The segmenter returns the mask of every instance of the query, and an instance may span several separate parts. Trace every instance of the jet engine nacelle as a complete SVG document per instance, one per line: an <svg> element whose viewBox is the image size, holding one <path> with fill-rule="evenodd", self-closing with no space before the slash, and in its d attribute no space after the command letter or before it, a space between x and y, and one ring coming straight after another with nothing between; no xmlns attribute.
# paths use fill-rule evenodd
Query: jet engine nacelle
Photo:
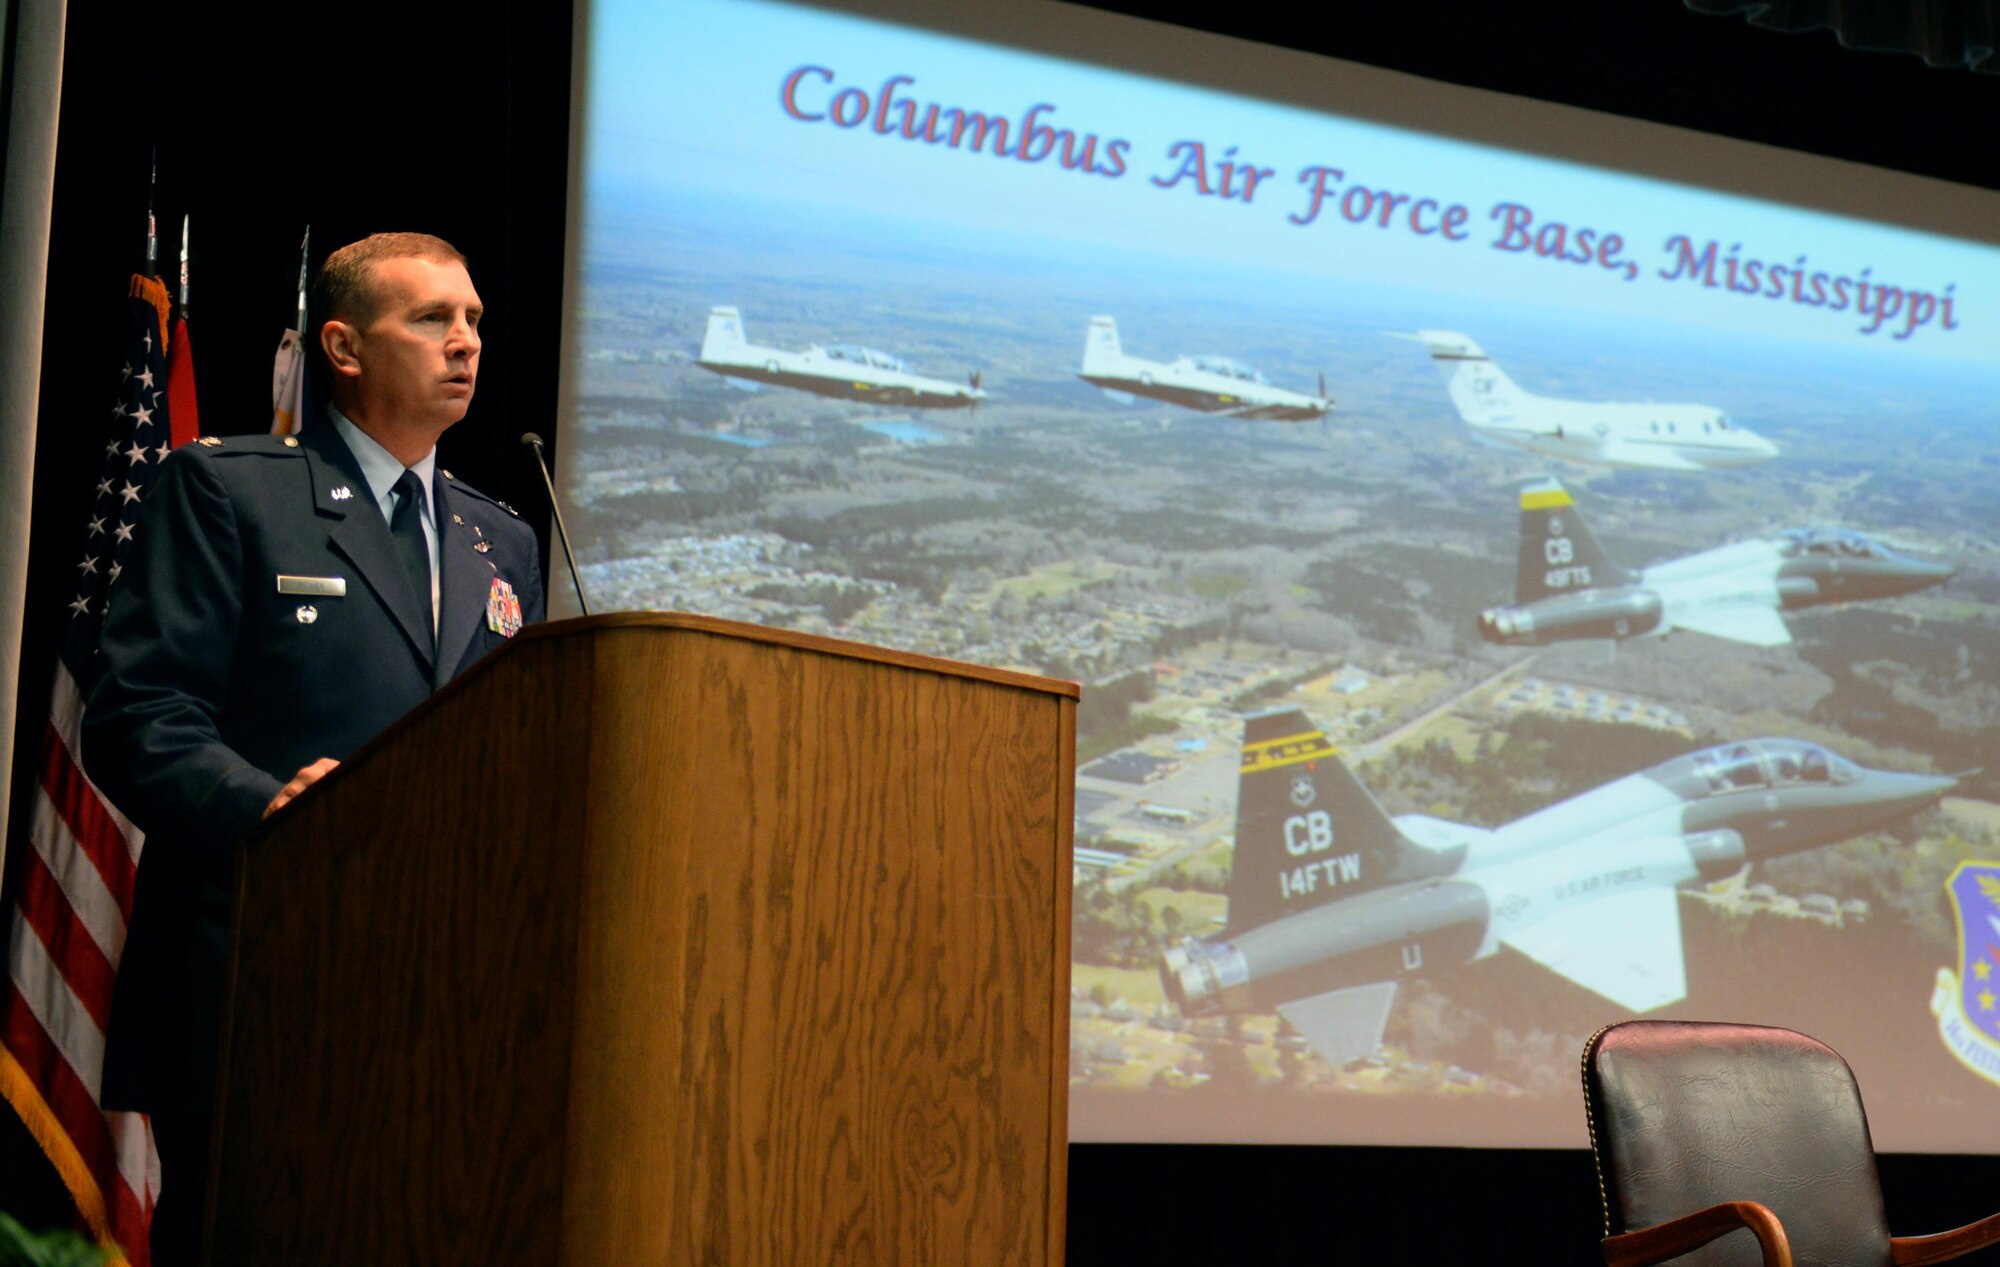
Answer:
<svg viewBox="0 0 2000 1267"><path fill-rule="evenodd" d="M1548 598L1529 604L1484 610L1479 617L1480 634L1488 641L1508 645L1542 645L1571 639L1621 639L1651 633L1662 625L1663 613L1660 597L1650 590L1630 589L1610 591L1587 591Z"/></svg>
<svg viewBox="0 0 2000 1267"><path fill-rule="evenodd" d="M1167 996L1187 1016L1264 1007L1345 987L1393 980L1430 967L1454 966L1470 961L1483 943L1491 914L1486 891L1465 881L1444 880L1398 885L1314 908L1246 931L1205 942L1187 942L1165 951L1159 968Z"/></svg>
<svg viewBox="0 0 2000 1267"><path fill-rule="evenodd" d="M1825 601L1829 601L1816 580L1806 576L1780 576L1776 583L1780 605L1783 609L1790 610L1813 605Z"/></svg>
<svg viewBox="0 0 2000 1267"><path fill-rule="evenodd" d="M1693 833L1686 838L1686 846L1703 882L1711 882L1726 878L1740 871L1748 859L1744 838L1737 832L1728 828Z"/></svg>

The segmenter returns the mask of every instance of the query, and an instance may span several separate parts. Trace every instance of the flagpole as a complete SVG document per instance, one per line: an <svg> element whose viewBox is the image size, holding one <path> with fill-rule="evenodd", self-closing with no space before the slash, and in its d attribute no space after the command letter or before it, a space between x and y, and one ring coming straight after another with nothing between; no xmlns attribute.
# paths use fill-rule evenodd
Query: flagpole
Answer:
<svg viewBox="0 0 2000 1267"><path fill-rule="evenodd" d="M180 316L183 321L187 320L189 307L189 230L191 217L184 213L180 254L179 297Z"/></svg>
<svg viewBox="0 0 2000 1267"><path fill-rule="evenodd" d="M157 145L152 150L147 209L147 236L144 275L151 278L155 273L157 258L157 234L155 212L155 205L157 190Z"/></svg>
<svg viewBox="0 0 2000 1267"><path fill-rule="evenodd" d="M306 332L308 268L310 245L310 224L307 224L302 242L300 266L297 291L297 329L303 342Z"/></svg>
<svg viewBox="0 0 2000 1267"><path fill-rule="evenodd" d="M304 406L305 348L307 337L307 309L311 227L308 223L302 241L296 305L296 330L287 330L281 338L273 368L273 408L271 432L278 435L290 435L300 430Z"/></svg>

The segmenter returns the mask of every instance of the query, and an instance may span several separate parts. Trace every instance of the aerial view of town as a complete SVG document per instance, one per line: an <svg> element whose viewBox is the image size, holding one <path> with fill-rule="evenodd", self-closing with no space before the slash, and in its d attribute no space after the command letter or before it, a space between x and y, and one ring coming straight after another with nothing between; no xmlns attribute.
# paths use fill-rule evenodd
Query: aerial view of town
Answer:
<svg viewBox="0 0 2000 1267"><path fill-rule="evenodd" d="M1753 1015L1834 1040L1863 1074L1876 1063L1926 1075L1868 1081L1883 1136L1936 1124L1988 1092L1936 1044L1930 984L1958 941L1945 884L1959 862L2000 854L2000 435L1977 367L1932 369L1920 394L1879 360L1629 320L1614 327L1555 311L1470 304L1077 254L1039 267L825 214L690 200L601 202L594 213L561 474L584 584L598 607L691 610L1080 681L1071 1065L1073 1133L1079 1138L1455 1140L1482 1120L1527 1140L1570 1144L1575 1054L1594 1027L1620 1015ZM1398 979L1371 1025L1286 1006L1283 988L1203 986L1235 950L1231 883L1247 863L1254 725L1306 732L1396 824L1419 861L1531 830L1559 802L1610 807L1572 835L1599 858L1652 829L1638 813L1687 755L1736 743L1773 806L1815 761L1838 785L1896 793L1768 856L1744 856L1742 823L1671 839L1702 863L1624 910L1667 925L1635 977L1576 961L1584 925L1554 919L1490 938L1432 958ZM1757 446L1751 461L1693 470L1561 458L1481 436L1445 361L1478 354L1541 400L1700 403ZM1525 532L1570 561L1587 551L1666 624L1510 638L1536 608L1516 585ZM1900 580L1830 601L1798 587L1815 554L1901 563ZM1674 588L1754 549L1788 559L1761 599ZM1300 893L1318 874L1277 869L1267 878L1291 923L1362 898ZM1325 826L1269 839L1301 857L1350 831L1338 808ZM1411 333L1442 328L1479 342L1449 358ZM1586 876L1569 862L1569 888L1639 876L1639 865ZM1868 991L1872 1030L1853 1025L1852 991ZM1088 350L1085 338L1108 327L1118 360ZM1331 784L1290 783L1301 808Z"/></svg>

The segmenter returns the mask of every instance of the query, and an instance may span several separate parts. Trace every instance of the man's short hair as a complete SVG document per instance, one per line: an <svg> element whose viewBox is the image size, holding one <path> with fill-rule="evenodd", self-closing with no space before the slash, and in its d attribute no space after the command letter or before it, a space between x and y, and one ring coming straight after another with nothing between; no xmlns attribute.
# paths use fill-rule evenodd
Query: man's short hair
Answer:
<svg viewBox="0 0 2000 1267"><path fill-rule="evenodd" d="M401 258L421 258L440 264L452 263L465 264L465 256L445 240L422 232L377 233L338 249L328 256L313 278L310 295L311 319L316 322L337 319L365 327L379 311L380 295L374 283L374 265L386 260Z"/></svg>

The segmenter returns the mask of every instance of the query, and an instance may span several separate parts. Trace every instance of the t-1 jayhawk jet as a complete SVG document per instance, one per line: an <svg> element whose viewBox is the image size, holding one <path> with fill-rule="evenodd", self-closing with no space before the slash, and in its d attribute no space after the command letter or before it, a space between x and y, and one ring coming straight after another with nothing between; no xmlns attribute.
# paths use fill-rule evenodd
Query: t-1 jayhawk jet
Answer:
<svg viewBox="0 0 2000 1267"><path fill-rule="evenodd" d="M1208 939L1184 941L1165 952L1160 968L1168 997L1185 1015L1276 1010L1329 1062L1343 1064L1376 1051L1400 979L1514 950L1630 1012L1644 1013L1677 1001L1688 993L1676 888L1733 876L1749 863L1850 839L1934 804L1955 785L1955 779L1864 769L1814 743L1776 737L1735 742L1684 755L1489 830L1415 814L1391 818L1343 764L1324 734L1294 707L1246 717L1227 928Z"/></svg>
<svg viewBox="0 0 2000 1267"><path fill-rule="evenodd" d="M1827 529L1794 529L1772 538L1743 541L1632 572L1611 562L1561 483L1549 478L1526 485L1521 496L1521 532L1515 605L1482 611L1478 627L1486 641L1514 645L1541 645L1575 639L1615 640L1687 630L1758 646L1783 645L1793 640L1780 612L1813 606L1896 597L1945 582L1957 569L1909 557L1858 533Z"/></svg>
<svg viewBox="0 0 2000 1267"><path fill-rule="evenodd" d="M1468 336L1454 331L1422 330L1413 335L1396 335L1424 343L1445 377L1452 404L1476 438L1575 463L1613 467L1691 471L1756 464L1776 456L1775 443L1740 426L1714 407L1690 404L1568 402L1535 395L1520 389Z"/></svg>
<svg viewBox="0 0 2000 1267"><path fill-rule="evenodd" d="M1212 415L1253 420L1297 422L1323 418L1332 412L1335 401L1327 396L1323 375L1317 397L1273 386L1260 372L1237 361L1217 355L1182 356L1171 362L1152 361L1123 354L1115 318L1097 315L1089 320L1080 377L1110 394L1149 397Z"/></svg>
<svg viewBox="0 0 2000 1267"><path fill-rule="evenodd" d="M901 408L971 408L985 398L977 371L963 384L917 374L906 362L879 350L848 344L813 346L802 352L791 352L746 342L738 309L720 305L711 309L697 365L716 373L753 383L790 387L823 396Z"/></svg>

